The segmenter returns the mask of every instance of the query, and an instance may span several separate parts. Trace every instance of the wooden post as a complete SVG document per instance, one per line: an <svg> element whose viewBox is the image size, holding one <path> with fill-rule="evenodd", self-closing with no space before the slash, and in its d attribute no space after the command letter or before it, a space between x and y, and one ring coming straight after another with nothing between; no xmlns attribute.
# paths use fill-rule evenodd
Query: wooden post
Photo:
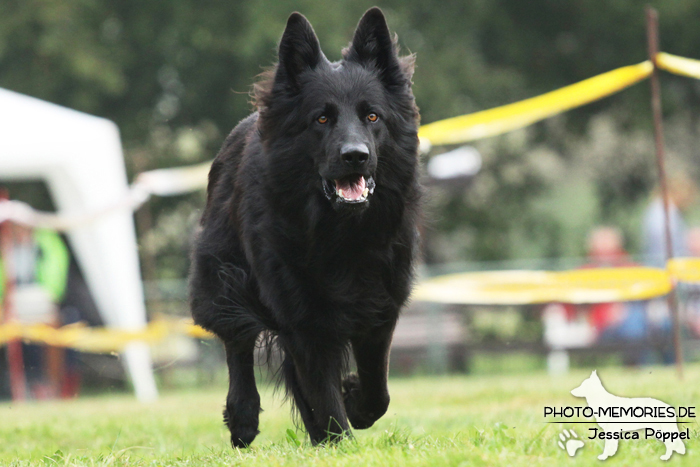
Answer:
<svg viewBox="0 0 700 467"><path fill-rule="evenodd" d="M667 179L665 168L664 140L660 89L656 59L659 49L658 24L658 12L653 8L647 5L646 13L648 48L648 56L653 65L653 69L650 81L651 85L651 102L653 115L656 157L664 214L664 227L667 263L673 256L673 249L670 216L670 204ZM675 285L667 296L668 306L672 317L673 333L673 341L677 371L679 378L683 378L683 355L680 328L680 319L678 309L678 296Z"/></svg>

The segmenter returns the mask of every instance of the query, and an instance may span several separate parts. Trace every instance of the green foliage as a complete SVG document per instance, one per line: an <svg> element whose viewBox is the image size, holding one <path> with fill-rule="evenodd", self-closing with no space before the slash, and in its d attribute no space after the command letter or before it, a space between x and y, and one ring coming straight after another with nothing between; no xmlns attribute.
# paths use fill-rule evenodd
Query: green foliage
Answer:
<svg viewBox="0 0 700 467"><path fill-rule="evenodd" d="M338 59L363 11L376 2L343 0L332 3L304 0L290 2L241 0L229 2L170 0L105 2L96 0L9 0L0 3L0 86L116 121L121 130L130 173L211 159L229 130L251 111L248 92L257 74L276 60L274 50L290 11L299 10L310 18L330 59ZM380 2L405 51L418 54L414 88L424 123L516 101L646 58L643 2L638 0L545 0L443 1L387 0ZM558 160L572 161L572 139L590 135L589 117L603 113L615 120L622 135L649 130L647 90L642 84L622 94L569 113L556 134L545 124L536 125L518 145L502 138L478 144L486 156L486 165L470 193L435 195L443 200L436 204L435 241L442 244L459 243L432 255L443 259L459 249L458 258L479 260L571 254L565 244L567 214L537 210L563 180L542 173L532 155L546 150ZM608 172L591 182L598 187L591 203L601 206L595 221L616 222L620 214L636 206L651 184L650 175L635 166L630 173ZM700 58L700 31L690 19L700 16L700 3L693 0L651 1L659 9L662 49L681 55ZM700 120L700 86L692 80L664 77L664 102L667 113L683 115L693 139ZM186 270L186 235L163 234L144 250L157 256L160 277L182 277ZM194 209L202 205L201 195L155 201L150 205L157 233L174 229L160 225L176 218L189 220L179 230L192 229Z"/></svg>
<svg viewBox="0 0 700 467"><path fill-rule="evenodd" d="M292 445L296 447L300 447L302 443L302 442L298 437L295 431L290 428L289 427L286 431L286 438L288 442Z"/></svg>
<svg viewBox="0 0 700 467"><path fill-rule="evenodd" d="M527 256L524 252L529 250L529 257L555 257L560 255L558 226L550 214L538 209L534 203L539 197L546 195L560 173L561 165L558 156L529 140L532 131L522 130L504 136L480 142L476 146L482 154L483 164L481 171L466 189L459 190L434 188L430 194L429 212L437 212L439 217L432 218L434 231L438 236L437 240L429 236L428 250L430 261L439 262L453 260L490 261ZM532 245L517 245L516 238ZM460 235L459 241L453 241L450 235ZM513 251L517 246L519 251Z"/></svg>

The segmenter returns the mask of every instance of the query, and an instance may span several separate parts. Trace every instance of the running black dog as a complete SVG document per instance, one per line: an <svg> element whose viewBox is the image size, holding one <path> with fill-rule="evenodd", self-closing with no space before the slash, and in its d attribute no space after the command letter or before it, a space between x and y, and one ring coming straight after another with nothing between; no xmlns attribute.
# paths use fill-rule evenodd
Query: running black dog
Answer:
<svg viewBox="0 0 700 467"><path fill-rule="evenodd" d="M368 428L386 412L389 402L387 377L390 343L397 318L411 291L420 191L417 179L418 112L411 89L413 56L400 57L380 8L367 10L340 62L328 62L310 24L300 13L291 14L279 46L279 64L255 86L254 97L258 111L239 123L227 138L210 171L207 202L193 254L191 278L191 310L196 323L218 335L225 345L231 382L224 413L234 447L248 446L258 433L259 398L254 377L254 349L260 334L274 335L284 355L282 372L288 393L292 396L313 443L340 439L351 427ZM350 347L357 365L357 374L347 375Z"/></svg>

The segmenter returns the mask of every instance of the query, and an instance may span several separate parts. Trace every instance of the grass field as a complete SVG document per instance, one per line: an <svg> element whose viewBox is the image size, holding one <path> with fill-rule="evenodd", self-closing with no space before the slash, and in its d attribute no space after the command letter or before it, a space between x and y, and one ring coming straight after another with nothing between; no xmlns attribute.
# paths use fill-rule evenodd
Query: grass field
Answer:
<svg viewBox="0 0 700 467"><path fill-rule="evenodd" d="M65 465L150 466L310 465L355 466L411 465L520 466L575 466L590 465L639 466L664 465L659 459L665 448L660 442L651 440L621 441L617 455L601 463L595 457L602 452L603 440L587 440L589 424L544 423L543 409L545 405L585 405L568 393L589 375L588 371L576 371L565 377L551 378L543 373L503 376L426 377L390 380L392 402L388 413L370 429L356 432L356 438L334 446L312 447L291 421L289 409L269 388L261 388L264 411L261 415L261 433L250 449L232 450L220 418L226 388L220 387L166 393L154 404L140 405L129 394L84 398L75 401L0 405L0 466L61 466ZM608 390L618 395L655 397L673 405L694 406L700 398L700 366L690 366L682 382L678 381L672 369L655 367L637 370L603 369L598 372ZM687 451L684 457L674 453L669 465L700 465L699 425L690 423L691 440L686 442ZM574 428L586 444L572 459L557 446L557 437L563 427Z"/></svg>

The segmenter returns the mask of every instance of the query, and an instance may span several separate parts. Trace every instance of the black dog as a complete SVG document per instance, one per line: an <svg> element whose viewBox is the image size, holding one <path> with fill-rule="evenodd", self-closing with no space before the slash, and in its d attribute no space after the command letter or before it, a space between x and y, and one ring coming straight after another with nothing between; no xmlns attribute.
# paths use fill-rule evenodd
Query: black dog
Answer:
<svg viewBox="0 0 700 467"><path fill-rule="evenodd" d="M234 447L248 446L257 435L260 403L254 376L254 348L261 333L275 336L283 352L282 375L313 443L339 439L352 427L368 428L388 410L387 374L390 344L397 317L411 290L420 189L417 180L418 111L411 90L413 56L399 58L382 12L376 7L366 12L340 62L330 63L321 51L317 37L304 15L292 13L279 46L279 64L255 87L254 96L258 111L241 122L228 136L209 173L208 198L194 252L191 279L191 309L196 323L218 335L224 341L231 381L224 414ZM357 365L357 374L346 376L350 346Z"/></svg>

